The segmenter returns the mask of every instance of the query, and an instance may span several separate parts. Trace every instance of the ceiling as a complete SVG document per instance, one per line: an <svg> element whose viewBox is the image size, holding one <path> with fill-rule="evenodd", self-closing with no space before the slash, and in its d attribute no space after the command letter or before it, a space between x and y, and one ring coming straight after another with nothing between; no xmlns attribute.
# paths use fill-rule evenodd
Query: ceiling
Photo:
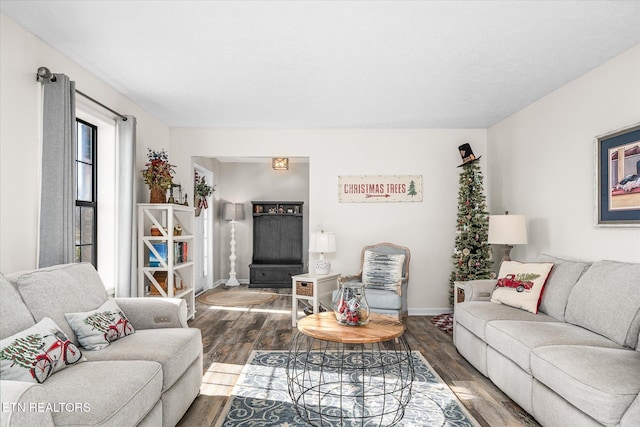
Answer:
<svg viewBox="0 0 640 427"><path fill-rule="evenodd" d="M640 0L616 1L252 1L22 1L0 0L1 11L171 127L312 128L487 128L640 42ZM65 74L68 70L51 69Z"/></svg>

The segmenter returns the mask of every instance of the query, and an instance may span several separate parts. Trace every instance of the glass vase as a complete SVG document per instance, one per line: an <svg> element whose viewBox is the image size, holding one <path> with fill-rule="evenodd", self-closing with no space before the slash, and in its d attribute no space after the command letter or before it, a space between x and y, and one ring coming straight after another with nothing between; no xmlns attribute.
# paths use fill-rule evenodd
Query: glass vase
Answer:
<svg viewBox="0 0 640 427"><path fill-rule="evenodd" d="M333 307L337 322L343 325L355 326L366 325L369 321L370 309L365 296L365 287L360 283L344 283L333 301Z"/></svg>

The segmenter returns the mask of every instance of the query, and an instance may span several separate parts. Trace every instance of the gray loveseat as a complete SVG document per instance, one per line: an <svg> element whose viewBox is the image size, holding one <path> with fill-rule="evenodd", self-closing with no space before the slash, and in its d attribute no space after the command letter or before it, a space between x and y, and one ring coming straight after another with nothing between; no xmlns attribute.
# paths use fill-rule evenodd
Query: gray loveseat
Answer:
<svg viewBox="0 0 640 427"><path fill-rule="evenodd" d="M481 280L462 283L466 300L456 305L454 315L454 342L460 354L544 426L605 426L638 427L640 423L640 264L605 261L590 263L573 261L542 255L537 261L553 262L554 266L545 286L538 314L490 302L491 291L495 288L496 280Z"/></svg>
<svg viewBox="0 0 640 427"><path fill-rule="evenodd" d="M52 426L56 425L95 426L173 426L180 420L198 394L202 376L202 342L200 330L188 327L185 301L178 299L140 298L116 298L116 303L134 327L135 332L110 343L106 348L98 351L87 351L80 348L86 360L69 366L53 374L42 383L7 380L0 378L1 426ZM108 300L107 293L95 269L89 264L67 264L49 268L0 276L0 340L31 327L45 317L51 318L64 333L78 346L77 338L63 314L95 310Z"/></svg>

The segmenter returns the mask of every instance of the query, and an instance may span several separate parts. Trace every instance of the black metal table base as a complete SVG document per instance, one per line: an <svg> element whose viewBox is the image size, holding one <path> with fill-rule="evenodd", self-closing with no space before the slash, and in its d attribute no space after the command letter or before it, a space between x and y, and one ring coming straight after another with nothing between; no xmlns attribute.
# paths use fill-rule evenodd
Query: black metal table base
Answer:
<svg viewBox="0 0 640 427"><path fill-rule="evenodd" d="M380 343L362 344L346 344L315 339L298 332L292 340L287 368L288 389L292 400L299 415L312 425L320 427L331 426L349 427L364 426L392 426L398 423L404 415L404 410L410 399L414 374L414 370L410 347L403 336L394 340Z"/></svg>

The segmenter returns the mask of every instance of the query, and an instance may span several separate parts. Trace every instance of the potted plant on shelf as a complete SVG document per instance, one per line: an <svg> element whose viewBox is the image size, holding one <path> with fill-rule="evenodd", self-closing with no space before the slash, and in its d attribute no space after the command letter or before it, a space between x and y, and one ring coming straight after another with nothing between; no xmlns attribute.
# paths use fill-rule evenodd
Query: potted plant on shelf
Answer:
<svg viewBox="0 0 640 427"><path fill-rule="evenodd" d="M168 160L168 156L163 148L159 153L148 148L146 169L142 171L143 178L150 190L150 203L166 203L166 193L167 189L171 188L173 175L175 172L173 169L174 165L171 165Z"/></svg>
<svg viewBox="0 0 640 427"><path fill-rule="evenodd" d="M202 209L207 209L208 207L207 199L214 191L213 187L207 184L204 176L200 178L197 172L195 174L194 193L195 193L194 197L195 215L198 216L200 215Z"/></svg>

